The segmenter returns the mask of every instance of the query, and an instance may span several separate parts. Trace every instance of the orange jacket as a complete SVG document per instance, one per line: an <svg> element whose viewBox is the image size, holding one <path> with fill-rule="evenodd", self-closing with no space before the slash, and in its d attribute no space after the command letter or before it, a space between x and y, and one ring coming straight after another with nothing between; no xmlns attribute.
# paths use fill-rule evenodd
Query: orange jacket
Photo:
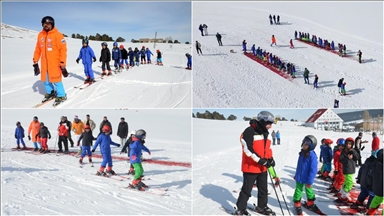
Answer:
<svg viewBox="0 0 384 216"><path fill-rule="evenodd" d="M272 38L272 43L276 43L276 40L274 36Z"/></svg>
<svg viewBox="0 0 384 216"><path fill-rule="evenodd" d="M72 123L72 127L71 130L74 131L75 134L77 135L81 135L84 131L85 127L82 121L80 119L78 123L75 122L77 121L73 121Z"/></svg>
<svg viewBox="0 0 384 216"><path fill-rule="evenodd" d="M38 121L36 122L32 121L29 126L28 131L28 135L31 135L32 142L40 142L40 138L36 138L36 136L38 133L40 129L40 122ZM32 135L31 133L32 131Z"/></svg>
<svg viewBox="0 0 384 216"><path fill-rule="evenodd" d="M240 142L242 146L242 172L251 173L262 173L267 171L267 167L262 165L256 162L260 159L263 158L269 159L273 157L272 151L271 148L271 140L267 139L265 143L264 144L264 139L263 135L261 135L255 134L252 139L252 147L254 151L256 154L251 153L248 148L247 141L243 138L243 134L241 134L240 138ZM245 129L248 130L249 128Z"/></svg>
<svg viewBox="0 0 384 216"><path fill-rule="evenodd" d="M48 72L48 77L50 82L54 83L62 81L62 74L60 65L66 66L67 51L66 42L63 34L59 32L55 27L51 31L47 32L43 30L39 33L34 53L33 60L34 63L39 61L41 57L41 80L45 82L47 78L46 75Z"/></svg>

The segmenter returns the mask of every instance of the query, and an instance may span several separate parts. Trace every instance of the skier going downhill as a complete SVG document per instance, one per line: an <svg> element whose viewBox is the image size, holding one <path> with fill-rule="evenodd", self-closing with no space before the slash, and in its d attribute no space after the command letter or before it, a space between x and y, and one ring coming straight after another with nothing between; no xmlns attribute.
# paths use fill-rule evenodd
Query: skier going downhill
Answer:
<svg viewBox="0 0 384 216"><path fill-rule="evenodd" d="M94 62L96 61L96 57L92 49L89 45L89 43L88 39L83 39L82 42L83 46L80 50L78 58L77 57L76 61L78 64L81 58L84 67L84 71L86 78L84 82L84 84L89 83L93 83L94 81L94 74L92 68L92 62Z"/></svg>

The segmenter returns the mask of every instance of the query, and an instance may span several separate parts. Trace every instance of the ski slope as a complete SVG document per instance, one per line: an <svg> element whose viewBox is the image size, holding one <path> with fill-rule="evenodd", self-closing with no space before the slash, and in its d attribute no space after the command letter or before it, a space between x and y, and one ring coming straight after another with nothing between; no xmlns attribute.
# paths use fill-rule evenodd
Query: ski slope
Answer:
<svg viewBox="0 0 384 216"><path fill-rule="evenodd" d="M151 59L153 65L142 65L104 79L83 90L78 89L73 87L84 82L85 78L83 63L75 64L82 45L80 39L67 38L67 68L69 76L63 80L68 100L56 107L59 108L156 108L184 108L191 107L191 71L185 69L187 60L184 54L191 51L191 46L184 44L157 44L155 49L153 44L122 43L126 49L144 46L149 47L154 55ZM45 89L39 75L34 77L32 62L38 32L1 23L2 35L2 108L31 108L40 102L44 97ZM89 45L94 51L98 61L101 50L101 41L90 41ZM164 66L156 66L156 49L160 49L163 54L163 60ZM97 61L92 66L96 78L102 74L101 63ZM41 108L52 108L53 101L41 106ZM108 47L111 51L113 42L108 42ZM112 60L110 69L114 69Z"/></svg>
<svg viewBox="0 0 384 216"><path fill-rule="evenodd" d="M221 121L215 120L193 119L193 152L194 156L193 161L193 213L200 215L225 215L225 213L218 208L222 206L228 209L232 209L236 204L239 194L231 191L241 189L243 180L243 175L241 171L241 162L242 152L239 138L244 129L249 126L248 121ZM315 130L311 128L302 127L300 122L278 122L278 124L272 126L270 132L279 130L281 134L281 145L271 146L276 163L275 169L282 182L281 187L285 195L291 214L293 213L293 196L295 188L295 182L293 178L295 173L302 140L307 135L314 135L317 139L318 143L315 151L319 158L320 152L320 142L322 138L331 138L335 143L338 138L356 137L358 134L354 132L350 133L331 132ZM313 187L316 197L316 204L326 215L341 215L332 202L327 202L331 199L326 195L327 191L325 190L329 185L322 180L316 179ZM268 206L278 215L282 215L275 193L271 185L271 182L268 176ZM372 136L365 134L362 139L368 141L365 148L362 152L362 161L364 162L366 158L370 156ZM257 203L257 189L253 189L252 194L247 204ZM276 188L285 215L288 215L280 190ZM304 193L302 201L307 201L306 196ZM308 215L308 211L304 210L304 214ZM380 140L383 141L383 136L380 136ZM205 135L210 133L210 137Z"/></svg>
<svg viewBox="0 0 384 216"><path fill-rule="evenodd" d="M294 3L278 2L193 2L193 33L194 41L200 41L203 55L199 57L194 47L195 59L193 93L193 101L194 107L246 108L257 107L309 108L318 107L333 107L335 98L340 101L339 106L343 108L382 107L383 97L383 2L372 3L358 2L349 3L339 2L298 2ZM247 49L249 53L253 44L278 56L285 62L291 62L295 64L297 78L292 81L287 80L256 62L246 57L242 52L242 40L247 40ZM339 43L346 44L348 53L357 57L357 50L361 50L363 54L362 59L366 61L361 64L350 58L342 58L334 54L294 40L295 49L289 49L289 40L294 38L294 30L308 33L335 42L335 47ZM319 88L314 90L313 85L304 84L303 75L304 67L310 71L309 79L312 84L316 73L319 77ZM347 96L339 96L337 84L342 77L346 83ZM281 25L270 25L268 15L280 15ZM201 36L198 26L204 23L208 25L208 36ZM222 35L223 46L218 46L215 35L218 31ZM271 35L275 35L278 47L271 47ZM341 12L347 16L340 16ZM233 50L238 53L229 53Z"/></svg>
<svg viewBox="0 0 384 216"><path fill-rule="evenodd" d="M43 110L25 109L21 112L16 109L3 109L2 117L1 142L1 188L2 194L1 215L154 215L190 215L192 206L191 193L191 125L190 110L173 109L163 110L98 110L68 109L64 112L53 109ZM144 182L151 188L169 188L165 196L161 196L138 191L122 189L132 182L132 175L130 180L117 181L94 175L99 168L102 158L93 157L94 167L90 167L86 156L83 161L84 165L81 169L78 164L79 158L68 155L58 156L54 153L39 155L27 154L22 151L11 151L11 147L16 147L14 136L16 121L20 121L26 131L35 114L48 127L53 137L47 142L50 149L58 148L55 142L57 135L56 129L61 116L66 115L72 121L74 115L78 115L82 121L86 114L90 114L91 118L98 125L92 135L98 135L98 128L103 116L107 116L112 125L113 134L111 139L119 144L120 140L116 135L120 117L124 116L131 130L143 128L147 133L146 145L150 150L152 154L143 153L144 159L152 159L152 163L143 162L144 176L151 179ZM113 170L119 174L127 173L130 164L123 160L113 160ZM120 154L121 147L111 146L112 156L128 158L126 154ZM183 162L184 166L168 166L155 162L162 161L177 165L177 162ZM32 143L25 138L28 147L33 147ZM93 155L100 155L99 146ZM77 151L77 147L68 149L72 151Z"/></svg>

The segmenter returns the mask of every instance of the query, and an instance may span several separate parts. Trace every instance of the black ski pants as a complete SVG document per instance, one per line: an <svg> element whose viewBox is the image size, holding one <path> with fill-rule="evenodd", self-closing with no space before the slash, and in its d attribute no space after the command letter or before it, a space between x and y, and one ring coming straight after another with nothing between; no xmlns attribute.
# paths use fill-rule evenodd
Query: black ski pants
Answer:
<svg viewBox="0 0 384 216"><path fill-rule="evenodd" d="M218 39L219 46L223 46L221 39Z"/></svg>
<svg viewBox="0 0 384 216"><path fill-rule="evenodd" d="M267 185L268 179L267 180L268 175L267 171L262 173L257 174L251 173L243 173L243 185L236 204L238 210L245 210L247 207L247 203L249 199L251 196L252 189L255 182L256 181L257 190L258 192L257 205L259 208L263 208L267 206L268 198L268 189Z"/></svg>
<svg viewBox="0 0 384 216"><path fill-rule="evenodd" d="M361 151L356 149L355 150L359 156L359 158L356 162L357 165L362 166L361 153Z"/></svg>
<svg viewBox="0 0 384 216"><path fill-rule="evenodd" d="M59 139L58 144L59 150L63 150L62 147L63 143L64 144L64 148L65 150L63 151L68 151L68 142L67 137L63 136L59 136Z"/></svg>
<svg viewBox="0 0 384 216"><path fill-rule="evenodd" d="M67 136L70 143L71 143L71 147L75 146L74 145L74 142L71 137L71 131L68 131L68 136ZM67 142L68 142L68 141L67 140Z"/></svg>

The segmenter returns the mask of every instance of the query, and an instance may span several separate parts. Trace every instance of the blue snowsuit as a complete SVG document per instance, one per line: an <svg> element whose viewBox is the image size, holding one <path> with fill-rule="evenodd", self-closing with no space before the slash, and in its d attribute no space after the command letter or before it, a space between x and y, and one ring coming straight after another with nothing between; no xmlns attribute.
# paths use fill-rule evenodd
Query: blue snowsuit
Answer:
<svg viewBox="0 0 384 216"><path fill-rule="evenodd" d="M246 52L247 51L246 46L246 44L247 44L244 40L242 44L243 48L243 51Z"/></svg>
<svg viewBox="0 0 384 216"><path fill-rule="evenodd" d="M143 150L149 153L150 152L149 149L144 146L141 140L137 140L130 144L130 156L129 154L130 159L130 163L132 164L136 163L140 163L141 161L142 152Z"/></svg>
<svg viewBox="0 0 384 216"><path fill-rule="evenodd" d="M323 171L326 171L331 172L332 166L331 168L331 164L333 157L333 152L332 148L327 145L321 145L320 148L321 149L320 154L320 158L322 158L323 164Z"/></svg>
<svg viewBox="0 0 384 216"><path fill-rule="evenodd" d="M115 48L113 48L112 51L112 58L114 61L114 67L117 68L119 67L119 65L121 57L121 52L119 48L117 47Z"/></svg>
<svg viewBox="0 0 384 216"><path fill-rule="evenodd" d="M335 49L334 45L334 41L332 41L331 44L331 49L334 50Z"/></svg>
<svg viewBox="0 0 384 216"><path fill-rule="evenodd" d="M94 74L92 68L92 63L93 63L92 59L96 57L91 47L87 46L85 47L83 46L80 50L79 54L78 59L81 59L84 67L84 71L85 75L91 79L94 79Z"/></svg>
<svg viewBox="0 0 384 216"><path fill-rule="evenodd" d="M118 146L120 145L112 141L109 134L107 135L106 135L103 133L101 133L98 137L93 147L92 151L94 151L98 146L100 143L100 152L102 156L103 160L102 159L101 167L106 167L107 163L108 165L108 166L112 167L112 162L111 149L110 145Z"/></svg>
<svg viewBox="0 0 384 216"><path fill-rule="evenodd" d="M322 42L323 42L321 38L319 40L319 46L322 47Z"/></svg>
<svg viewBox="0 0 384 216"><path fill-rule="evenodd" d="M309 152L309 157L306 158L303 153L300 153L300 155L297 163L296 172L294 177L296 181L297 182L301 184L307 184L312 185L314 182L315 177L317 173L318 165L317 157L316 153L312 150L310 151Z"/></svg>
<svg viewBox="0 0 384 216"><path fill-rule="evenodd" d="M190 54L187 58L187 67L190 68L192 67L192 57Z"/></svg>
<svg viewBox="0 0 384 216"><path fill-rule="evenodd" d="M251 47L251 50L254 56L256 56L256 49L254 45Z"/></svg>
<svg viewBox="0 0 384 216"><path fill-rule="evenodd" d="M151 62L151 54L153 57L153 54L149 49L145 51L147 58L147 62Z"/></svg>
<svg viewBox="0 0 384 216"><path fill-rule="evenodd" d="M25 143L23 139L25 135L24 132L24 130L22 126L18 127L18 125L15 130L15 133L16 143L19 147L20 141L22 145L25 146Z"/></svg>
<svg viewBox="0 0 384 216"><path fill-rule="evenodd" d="M132 68L135 64L134 63L134 58L135 54L132 50L128 52L130 65Z"/></svg>

